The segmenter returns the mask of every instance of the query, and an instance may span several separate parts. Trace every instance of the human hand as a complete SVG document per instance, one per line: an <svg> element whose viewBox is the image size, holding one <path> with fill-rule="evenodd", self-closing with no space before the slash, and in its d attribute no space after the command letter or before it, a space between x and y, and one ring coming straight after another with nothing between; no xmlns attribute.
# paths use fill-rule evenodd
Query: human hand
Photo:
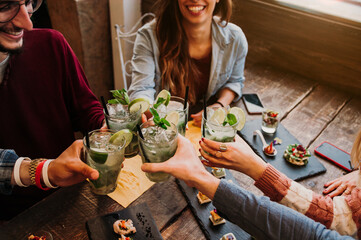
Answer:
<svg viewBox="0 0 361 240"><path fill-rule="evenodd" d="M323 191L323 194L327 194L332 198L335 196L341 195L344 196L350 194L352 190L356 187L356 182L359 176L357 176L361 173L358 171L354 171L352 172L347 174L343 176L328 182L324 185L324 187L328 187Z"/></svg>
<svg viewBox="0 0 361 240"><path fill-rule="evenodd" d="M152 173L157 172L164 172L170 174L179 179L184 181L188 186L197 188L203 193L207 195L208 197L213 198L214 194L219 183L218 179L212 176L204 167L200 161L194 148L192 144L189 140L182 136L178 134L178 145L177 150L174 156L168 160L164 162L160 163L144 163L141 168L143 171Z"/></svg>
<svg viewBox="0 0 361 240"><path fill-rule="evenodd" d="M73 185L83 181L87 178L94 180L98 178L99 174L97 170L93 169L83 162L80 158L82 152L83 142L82 140L77 140L68 148L57 158L50 163L48 169L48 174L50 182L54 185L61 186L63 187Z"/></svg>
<svg viewBox="0 0 361 240"><path fill-rule="evenodd" d="M104 118L103 123L100 129L104 130L107 129L108 129L108 127L106 123L106 121Z"/></svg>
<svg viewBox="0 0 361 240"><path fill-rule="evenodd" d="M231 143L225 143L217 142L207 139L203 138L200 142L201 149L200 154L208 161L203 161L203 164L207 166L218 167L222 167L235 170L246 174L251 177L255 180L257 180L261 177L267 166L267 164L257 155L253 151L246 142L237 135L236 136L236 141ZM228 148L224 151L220 151L220 145L223 144Z"/></svg>
<svg viewBox="0 0 361 240"><path fill-rule="evenodd" d="M199 127L201 127L202 119L203 110L195 114L191 114L191 118L193 118L193 125Z"/></svg>

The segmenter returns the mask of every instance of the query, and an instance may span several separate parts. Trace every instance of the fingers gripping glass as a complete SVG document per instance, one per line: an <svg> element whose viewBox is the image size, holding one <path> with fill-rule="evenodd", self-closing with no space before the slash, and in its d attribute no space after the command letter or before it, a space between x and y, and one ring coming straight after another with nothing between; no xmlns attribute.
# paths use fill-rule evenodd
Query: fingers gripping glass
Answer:
<svg viewBox="0 0 361 240"><path fill-rule="evenodd" d="M16 16L19 12L22 5L26 5L25 6L29 14L31 14L35 12L40 6L42 2L42 0L33 0L17 1L13 1L7 0L9 1L0 1L0 23L5 23L10 21L16 17Z"/></svg>

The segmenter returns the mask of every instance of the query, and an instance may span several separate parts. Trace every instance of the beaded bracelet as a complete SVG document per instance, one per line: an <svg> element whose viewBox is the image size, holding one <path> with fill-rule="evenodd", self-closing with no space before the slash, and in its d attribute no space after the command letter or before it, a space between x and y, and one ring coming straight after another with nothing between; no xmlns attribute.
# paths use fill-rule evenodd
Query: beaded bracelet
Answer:
<svg viewBox="0 0 361 240"><path fill-rule="evenodd" d="M52 160L48 160L46 161L45 161L42 171L43 180L45 185L49 188L58 188L58 186L55 186L51 184L48 176L48 167L51 161L54 161Z"/></svg>
<svg viewBox="0 0 361 240"><path fill-rule="evenodd" d="M44 188L41 183L41 174L45 161L41 161L36 168L35 177L36 186L41 189L44 190L50 190L50 188Z"/></svg>
<svg viewBox="0 0 361 240"><path fill-rule="evenodd" d="M14 177L15 183L19 186L23 187L27 187L30 185L26 185L22 183L20 176L20 168L21 164L23 161L24 160L31 160L28 158L21 157L15 162L14 171Z"/></svg>

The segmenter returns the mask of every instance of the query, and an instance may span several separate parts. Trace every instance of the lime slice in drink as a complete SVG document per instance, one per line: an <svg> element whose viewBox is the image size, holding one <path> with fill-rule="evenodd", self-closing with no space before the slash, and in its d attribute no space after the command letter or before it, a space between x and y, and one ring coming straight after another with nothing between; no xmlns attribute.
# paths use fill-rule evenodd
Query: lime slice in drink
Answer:
<svg viewBox="0 0 361 240"><path fill-rule="evenodd" d="M104 164L106 161L108 157L108 153L103 149L96 148L92 148L89 150L89 154L92 160L97 163L102 164Z"/></svg>
<svg viewBox="0 0 361 240"><path fill-rule="evenodd" d="M246 117L244 112L241 108L237 107L233 107L229 109L229 113L230 113L234 114L239 121L237 127L236 125L236 129L239 131L242 130L244 126L246 121Z"/></svg>
<svg viewBox="0 0 361 240"><path fill-rule="evenodd" d="M124 148L128 146L132 140L133 136L132 132L128 129L123 129L119 131L112 135L110 139L109 138L109 143L115 145L119 145L123 144L124 139L125 140L125 144Z"/></svg>
<svg viewBox="0 0 361 240"><path fill-rule="evenodd" d="M173 111L168 114L167 115L165 118L168 122L173 123L176 127L179 121L179 113L175 111Z"/></svg>
<svg viewBox="0 0 361 240"><path fill-rule="evenodd" d="M165 101L163 104L166 106L168 106L168 105L170 101L171 96L170 92L164 89L157 95L157 96L155 100L155 103L157 103L158 98L162 98L166 100Z"/></svg>
<svg viewBox="0 0 361 240"><path fill-rule="evenodd" d="M224 109L223 108L220 108L216 109L210 119L210 121L215 123L218 124L222 124L224 122L226 115L226 113Z"/></svg>
<svg viewBox="0 0 361 240"><path fill-rule="evenodd" d="M128 107L130 113L132 113L137 112L141 107L141 113L143 113L149 109L150 104L148 100L144 98L137 98L130 102L129 106Z"/></svg>

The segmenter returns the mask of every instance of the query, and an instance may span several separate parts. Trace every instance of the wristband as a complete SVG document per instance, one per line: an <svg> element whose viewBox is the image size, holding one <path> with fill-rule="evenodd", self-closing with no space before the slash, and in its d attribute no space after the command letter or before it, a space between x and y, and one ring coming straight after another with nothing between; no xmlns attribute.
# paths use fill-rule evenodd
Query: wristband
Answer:
<svg viewBox="0 0 361 240"><path fill-rule="evenodd" d="M35 177L36 186L41 189L44 190L50 190L50 188L44 188L41 184L41 174L45 161L41 161L37 166L36 168Z"/></svg>
<svg viewBox="0 0 361 240"><path fill-rule="evenodd" d="M214 103L217 103L221 105L221 107L225 107L224 106L221 102L217 101Z"/></svg>
<svg viewBox="0 0 361 240"><path fill-rule="evenodd" d="M31 160L28 158L21 157L15 162L14 171L13 169L14 173L14 177L15 183L19 186L23 187L27 187L30 185L26 185L22 183L20 176L20 168L21 164L23 161L24 160Z"/></svg>
<svg viewBox="0 0 361 240"><path fill-rule="evenodd" d="M38 165L41 161L46 160L44 159L35 159L30 162L29 173L30 178L33 185L36 185L35 178L36 169Z"/></svg>
<svg viewBox="0 0 361 240"><path fill-rule="evenodd" d="M48 160L44 162L44 165L42 170L42 174L44 183L46 186L46 187L51 188L56 188L59 186L55 186L51 184L48 176L48 167L50 163L53 160Z"/></svg>

